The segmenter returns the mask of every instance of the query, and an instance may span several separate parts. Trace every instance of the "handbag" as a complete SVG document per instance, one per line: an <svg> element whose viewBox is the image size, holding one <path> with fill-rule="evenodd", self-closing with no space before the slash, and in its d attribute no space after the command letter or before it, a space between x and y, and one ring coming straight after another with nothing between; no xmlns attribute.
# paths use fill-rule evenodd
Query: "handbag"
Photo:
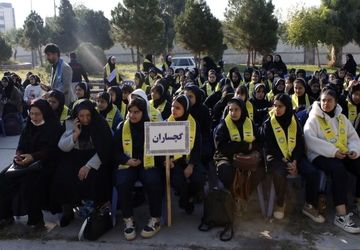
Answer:
<svg viewBox="0 0 360 250"><path fill-rule="evenodd" d="M206 232L210 230L214 227L222 227L224 228L220 233L219 237L221 241L228 241L232 239L233 235L233 228L234 214L235 204L232 196L230 192L225 189L212 188L207 195L204 201L203 218L202 216L201 222L198 228L201 231Z"/></svg>
<svg viewBox="0 0 360 250"><path fill-rule="evenodd" d="M96 209L88 218L86 218L82 225L82 226L78 235L78 238L80 241L84 239L91 241L95 241L112 228L113 226L112 220L108 203L107 203L101 207Z"/></svg>
<svg viewBox="0 0 360 250"><path fill-rule="evenodd" d="M250 197L251 191L251 176L252 172L255 172L261 162L261 156L258 151L254 151L246 155L242 154L238 154L234 155L233 160L233 165L235 168L235 175L232 187L232 193L235 200L246 200Z"/></svg>
<svg viewBox="0 0 360 250"><path fill-rule="evenodd" d="M41 171L43 169L43 165L40 160L38 160L27 166L21 166L13 162L4 172L5 177L16 178L16 177L20 177L26 175L30 173L37 172Z"/></svg>

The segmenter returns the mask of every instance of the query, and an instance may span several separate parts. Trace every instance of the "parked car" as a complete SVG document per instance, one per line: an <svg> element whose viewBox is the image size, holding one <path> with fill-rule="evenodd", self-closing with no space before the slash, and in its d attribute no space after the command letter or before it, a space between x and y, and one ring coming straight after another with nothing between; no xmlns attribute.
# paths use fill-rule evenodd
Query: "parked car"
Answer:
<svg viewBox="0 0 360 250"><path fill-rule="evenodd" d="M179 68L183 68L184 69L189 68L187 69L192 69L196 68L196 65L194 57L173 57L172 59L172 63L171 67L175 70Z"/></svg>

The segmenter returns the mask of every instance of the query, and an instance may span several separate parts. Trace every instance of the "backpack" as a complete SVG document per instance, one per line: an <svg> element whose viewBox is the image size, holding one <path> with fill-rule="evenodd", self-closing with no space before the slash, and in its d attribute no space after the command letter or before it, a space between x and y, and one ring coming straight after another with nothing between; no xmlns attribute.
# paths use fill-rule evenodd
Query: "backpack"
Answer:
<svg viewBox="0 0 360 250"><path fill-rule="evenodd" d="M200 224L198 228L199 230L204 232L208 231L214 227L224 227L223 231L220 232L220 240L224 241L228 241L232 239L233 235L233 223L234 219L235 203L231 193L228 190L224 189L213 188L208 194L205 198L204 203L204 207L203 216ZM225 237L226 232L230 232L230 236Z"/></svg>
<svg viewBox="0 0 360 250"><path fill-rule="evenodd" d="M4 120L4 124L5 134L9 136L19 135L20 134L22 129L22 125L20 120L19 113L9 113L5 115L3 119Z"/></svg>

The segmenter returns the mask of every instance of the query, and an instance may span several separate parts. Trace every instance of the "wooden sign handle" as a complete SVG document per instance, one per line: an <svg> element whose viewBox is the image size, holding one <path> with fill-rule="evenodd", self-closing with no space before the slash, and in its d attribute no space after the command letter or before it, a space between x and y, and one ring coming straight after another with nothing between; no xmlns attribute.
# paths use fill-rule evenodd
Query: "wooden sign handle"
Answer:
<svg viewBox="0 0 360 250"><path fill-rule="evenodd" d="M167 210L167 225L170 227L172 224L172 211L171 194L170 176L170 156L166 156L166 192Z"/></svg>

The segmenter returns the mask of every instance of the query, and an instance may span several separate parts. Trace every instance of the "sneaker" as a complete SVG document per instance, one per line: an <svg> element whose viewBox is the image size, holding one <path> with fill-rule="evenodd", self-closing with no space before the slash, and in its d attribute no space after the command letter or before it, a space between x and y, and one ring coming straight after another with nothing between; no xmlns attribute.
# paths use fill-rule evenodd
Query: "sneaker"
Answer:
<svg viewBox="0 0 360 250"><path fill-rule="evenodd" d="M11 218L0 219L0 230L5 228L13 224L15 220L14 219L13 217L9 217Z"/></svg>
<svg viewBox="0 0 360 250"><path fill-rule="evenodd" d="M345 231L349 233L360 233L360 227L355 224L356 223L352 221L351 216L354 214L350 213L346 214L348 215L340 216L336 215L334 220L334 224Z"/></svg>
<svg viewBox="0 0 360 250"><path fill-rule="evenodd" d="M123 218L125 226L124 231L124 236L126 240L131 241L129 240L134 240L136 238L136 234L135 225L134 221L132 217L128 218Z"/></svg>
<svg viewBox="0 0 360 250"><path fill-rule="evenodd" d="M275 205L275 209L274 210L273 215L275 219L282 220L284 217L285 207L285 203L282 207L277 205Z"/></svg>
<svg viewBox="0 0 360 250"><path fill-rule="evenodd" d="M154 235L158 233L161 227L160 226L160 219L158 218L151 217L148 223L144 228L141 233L141 236L144 238L150 238L154 236Z"/></svg>
<svg viewBox="0 0 360 250"><path fill-rule="evenodd" d="M315 222L319 223L323 223L325 222L325 218L321 215L320 215L318 210L314 208L311 204L305 204L302 210L302 213L307 216Z"/></svg>
<svg viewBox="0 0 360 250"><path fill-rule="evenodd" d="M320 214L325 214L326 212L327 203L326 196L323 194L322 193L319 197L318 205L318 209Z"/></svg>

